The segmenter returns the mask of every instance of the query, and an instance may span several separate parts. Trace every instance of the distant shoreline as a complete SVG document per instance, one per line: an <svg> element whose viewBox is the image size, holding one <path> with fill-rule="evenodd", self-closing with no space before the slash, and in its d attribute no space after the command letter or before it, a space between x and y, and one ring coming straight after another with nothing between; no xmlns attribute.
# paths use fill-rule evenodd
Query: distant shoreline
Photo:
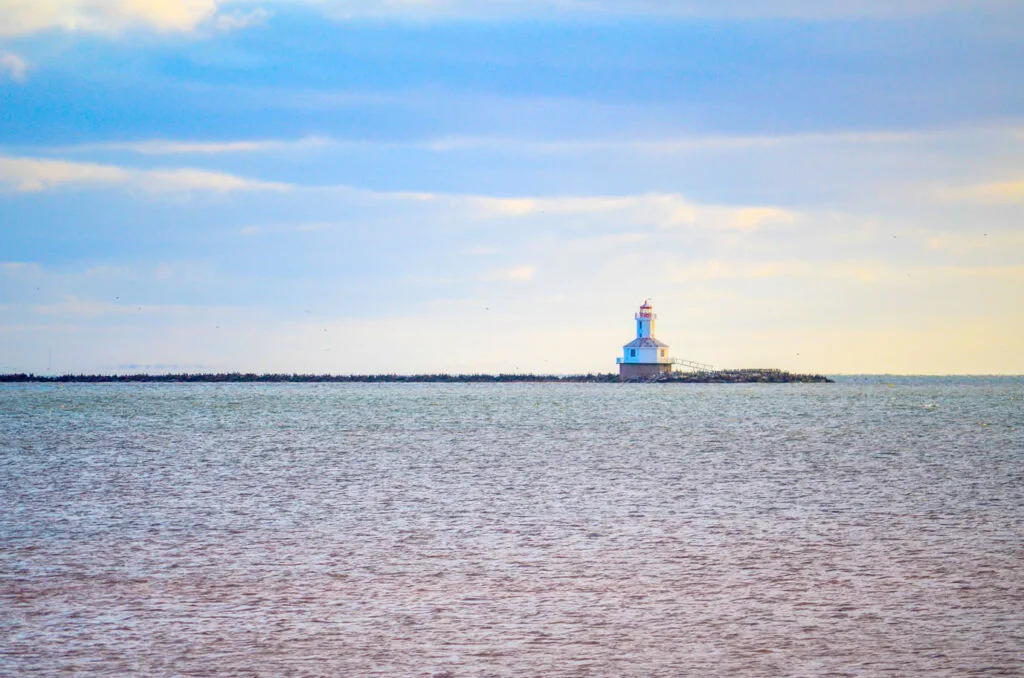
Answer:
<svg viewBox="0 0 1024 678"><path fill-rule="evenodd" d="M424 374L408 375L392 374L342 375L320 374L265 374L233 372L229 373L127 374L87 375L83 374L39 375L28 373L0 374L0 383L621 383L620 377L613 373L566 375L508 374ZM832 379L817 374L797 374L771 369L739 369L708 372L681 372L640 381L636 380L627 383L833 383Z"/></svg>

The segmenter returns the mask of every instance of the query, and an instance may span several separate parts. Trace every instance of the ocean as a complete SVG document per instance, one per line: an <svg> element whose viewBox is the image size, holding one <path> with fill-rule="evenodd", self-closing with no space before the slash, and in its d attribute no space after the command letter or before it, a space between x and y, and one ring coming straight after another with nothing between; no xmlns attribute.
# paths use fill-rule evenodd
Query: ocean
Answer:
<svg viewBox="0 0 1024 678"><path fill-rule="evenodd" d="M1024 378L841 377L836 384L9 384L0 386L0 676L731 676L1024 676Z"/></svg>

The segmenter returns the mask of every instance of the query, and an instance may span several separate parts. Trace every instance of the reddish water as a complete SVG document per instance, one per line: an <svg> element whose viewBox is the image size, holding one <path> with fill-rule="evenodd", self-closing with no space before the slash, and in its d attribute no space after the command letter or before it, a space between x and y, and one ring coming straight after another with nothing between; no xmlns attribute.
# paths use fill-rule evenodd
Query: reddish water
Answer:
<svg viewBox="0 0 1024 678"><path fill-rule="evenodd" d="M0 675L702 676L952 676L1024 674L1024 383L1003 380L887 385L858 383L790 386L446 385L136 385L4 387L0 396Z"/></svg>

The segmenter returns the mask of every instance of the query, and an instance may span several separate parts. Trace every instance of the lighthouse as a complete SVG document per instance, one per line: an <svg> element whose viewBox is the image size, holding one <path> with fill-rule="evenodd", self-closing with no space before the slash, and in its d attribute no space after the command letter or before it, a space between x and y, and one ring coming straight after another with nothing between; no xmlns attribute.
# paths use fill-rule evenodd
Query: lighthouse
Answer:
<svg viewBox="0 0 1024 678"><path fill-rule="evenodd" d="M650 302L646 300L635 315L636 327L636 338L623 346L623 357L616 359L619 366L619 375L621 380L630 380L647 379L663 373L670 373L673 368L673 361L669 354L669 346L654 337L656 316Z"/></svg>

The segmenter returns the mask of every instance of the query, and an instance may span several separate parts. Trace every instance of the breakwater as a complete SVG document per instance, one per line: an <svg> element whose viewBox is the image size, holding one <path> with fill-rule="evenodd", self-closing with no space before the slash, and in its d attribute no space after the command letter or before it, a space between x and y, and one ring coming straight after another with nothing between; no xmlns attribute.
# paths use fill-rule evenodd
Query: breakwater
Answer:
<svg viewBox="0 0 1024 678"><path fill-rule="evenodd" d="M621 381L619 375L611 373L594 373L571 375L515 374L417 374L411 375L387 374L345 375L319 374L266 374L233 372L229 373L126 374L84 374L38 375L30 373L0 374L0 383L273 383L516 383L531 382L554 383L615 383ZM679 372L659 375L638 381L649 383L831 383L831 379L821 375L792 373L775 369L729 369L706 372Z"/></svg>

